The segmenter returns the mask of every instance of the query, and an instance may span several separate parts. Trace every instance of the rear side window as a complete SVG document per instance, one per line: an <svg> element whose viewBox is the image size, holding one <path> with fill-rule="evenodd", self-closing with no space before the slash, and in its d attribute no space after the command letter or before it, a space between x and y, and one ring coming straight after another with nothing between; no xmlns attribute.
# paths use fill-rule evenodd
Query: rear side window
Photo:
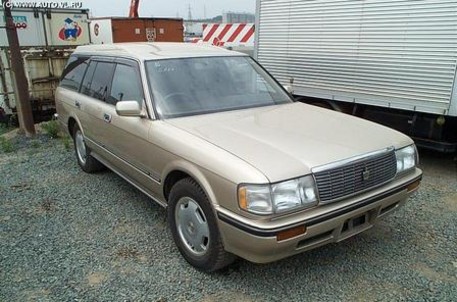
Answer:
<svg viewBox="0 0 457 302"><path fill-rule="evenodd" d="M98 64L97 61L92 61L89 63L89 67L88 67L84 78L82 84L81 89L81 93L88 95L90 94L90 88L97 64Z"/></svg>
<svg viewBox="0 0 457 302"><path fill-rule="evenodd" d="M113 70L115 65L114 63L104 62L97 62L96 68L92 78L88 86L84 88L85 94L92 97L102 101L106 101L108 95L109 87L112 77ZM126 78L125 81L129 81Z"/></svg>
<svg viewBox="0 0 457 302"><path fill-rule="evenodd" d="M107 102L113 105L120 101L137 101L141 104L144 98L143 91L140 76L137 69L132 66L121 64L117 64L115 70L111 87L111 92Z"/></svg>
<svg viewBox="0 0 457 302"><path fill-rule="evenodd" d="M80 86L86 70L88 63L87 63L89 58L85 57L81 57L71 56L62 74L60 85L62 87L70 89L75 91L79 91Z"/></svg>

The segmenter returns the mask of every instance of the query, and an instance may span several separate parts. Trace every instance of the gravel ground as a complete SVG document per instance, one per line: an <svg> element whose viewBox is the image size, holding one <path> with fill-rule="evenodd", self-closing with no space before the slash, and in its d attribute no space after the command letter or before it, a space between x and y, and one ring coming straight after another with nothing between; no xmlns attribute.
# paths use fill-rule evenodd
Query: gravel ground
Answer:
<svg viewBox="0 0 457 302"><path fill-rule="evenodd" d="M66 150L62 142L41 136L31 142L21 138L15 139L16 153L0 153L0 301L206 301L347 301L457 301L457 168L453 158L425 152L421 155L424 178L422 188L405 207L380 222L375 228L339 244L334 244L268 265L257 265L240 260L228 269L211 275L200 273L188 265L179 254L167 229L166 212L112 172L105 172L94 175L84 174L77 165L72 151Z"/></svg>

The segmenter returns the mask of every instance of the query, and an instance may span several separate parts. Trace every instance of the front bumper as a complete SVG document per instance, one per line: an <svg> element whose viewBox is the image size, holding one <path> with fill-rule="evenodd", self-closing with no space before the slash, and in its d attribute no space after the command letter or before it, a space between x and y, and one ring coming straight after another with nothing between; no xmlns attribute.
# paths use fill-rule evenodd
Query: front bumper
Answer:
<svg viewBox="0 0 457 302"><path fill-rule="evenodd" d="M278 260L333 242L338 242L371 228L378 219L393 211L405 203L409 195L418 189L408 189L411 185L420 181L423 173L417 168L415 173L399 184L378 189L374 192L367 193L357 200L338 207L333 206L329 211L324 211L320 216L307 217L296 223L283 225L272 228L258 227L238 220L220 211L218 212L219 226L224 242L225 250L255 263L266 263ZM285 240L278 240L277 235L282 232L304 226L306 230L303 234Z"/></svg>

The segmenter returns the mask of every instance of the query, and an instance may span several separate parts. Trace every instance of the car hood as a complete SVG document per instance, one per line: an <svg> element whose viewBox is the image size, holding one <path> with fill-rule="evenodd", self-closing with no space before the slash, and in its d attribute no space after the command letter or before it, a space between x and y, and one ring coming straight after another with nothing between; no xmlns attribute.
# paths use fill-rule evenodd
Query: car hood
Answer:
<svg viewBox="0 0 457 302"><path fill-rule="evenodd" d="M166 121L171 124L229 152L245 161L259 170L272 182L280 181L304 175L310 173L312 168L333 162L390 147L402 147L413 143L410 138L398 132L377 124L345 114L301 103L287 104L188 117L171 119Z"/></svg>

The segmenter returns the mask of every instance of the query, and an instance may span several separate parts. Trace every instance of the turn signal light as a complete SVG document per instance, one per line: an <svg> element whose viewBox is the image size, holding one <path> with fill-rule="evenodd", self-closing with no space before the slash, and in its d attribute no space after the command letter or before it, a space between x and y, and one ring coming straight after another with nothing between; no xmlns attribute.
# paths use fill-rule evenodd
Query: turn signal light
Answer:
<svg viewBox="0 0 457 302"><path fill-rule="evenodd" d="M238 193L239 203L240 208L244 209L242 210L246 210L248 209L247 196L247 190L244 186L243 188L240 188Z"/></svg>
<svg viewBox="0 0 457 302"><path fill-rule="evenodd" d="M410 192L415 190L419 187L420 183L420 181L417 181L407 186L407 192Z"/></svg>
<svg viewBox="0 0 457 302"><path fill-rule="evenodd" d="M277 241L283 241L303 234L306 232L306 227L304 226L300 226L298 227L297 227L280 232L277 235Z"/></svg>

